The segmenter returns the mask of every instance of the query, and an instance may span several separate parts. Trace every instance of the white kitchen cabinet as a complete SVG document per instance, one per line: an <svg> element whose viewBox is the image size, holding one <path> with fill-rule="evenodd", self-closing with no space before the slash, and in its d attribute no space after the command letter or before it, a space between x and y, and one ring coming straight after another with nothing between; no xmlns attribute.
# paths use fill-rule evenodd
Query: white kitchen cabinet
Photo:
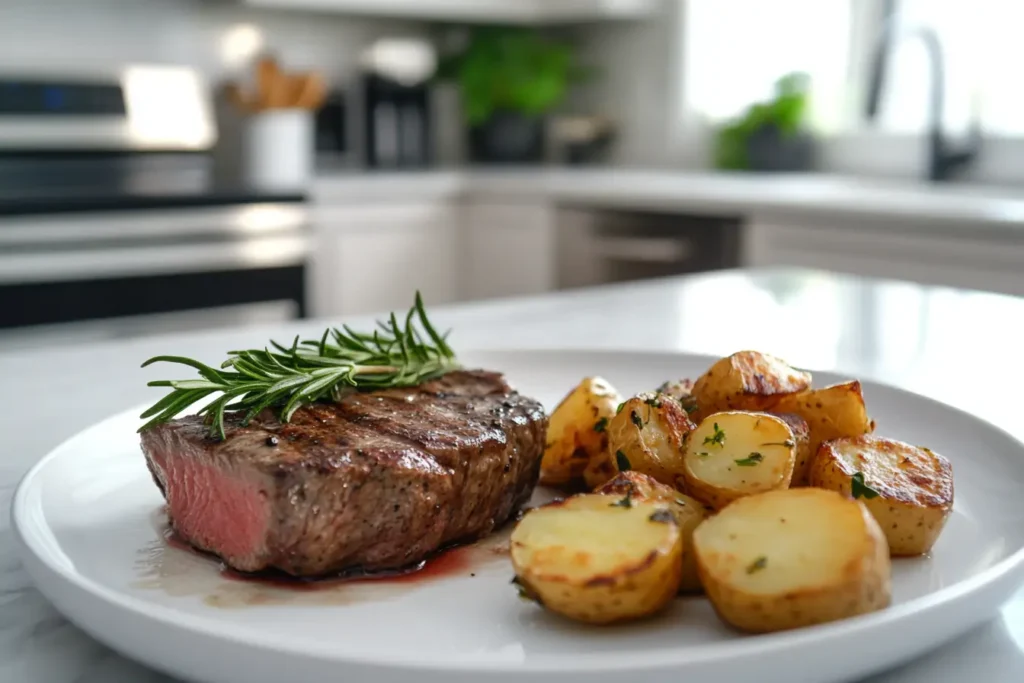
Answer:
<svg viewBox="0 0 1024 683"><path fill-rule="evenodd" d="M469 21L498 21L514 23L546 23L604 19L633 19L650 15L662 0L241 0L248 5L274 8L324 11L430 20Z"/></svg>
<svg viewBox="0 0 1024 683"><path fill-rule="evenodd" d="M428 306L454 302L459 299L459 277L458 262L459 226L456 206L449 202L433 202L318 205L314 210L315 249L312 255L310 291L312 315L324 317L333 317L407 310L412 303L415 291L420 289Z"/></svg>
<svg viewBox="0 0 1024 683"><path fill-rule="evenodd" d="M866 277L889 278L942 286L970 288L1014 295L1024 295L1024 231L988 230L979 225L946 226L942 228L910 222L838 219L823 216L816 220L809 216L790 217L754 218L745 227L744 264L757 267L780 266L798 266L847 273Z"/></svg>
<svg viewBox="0 0 1024 683"><path fill-rule="evenodd" d="M462 237L463 295L469 299L480 299L538 294L554 290L556 286L556 256L554 208L540 198L511 197L503 200L484 198L467 200L463 205L462 224Z"/></svg>

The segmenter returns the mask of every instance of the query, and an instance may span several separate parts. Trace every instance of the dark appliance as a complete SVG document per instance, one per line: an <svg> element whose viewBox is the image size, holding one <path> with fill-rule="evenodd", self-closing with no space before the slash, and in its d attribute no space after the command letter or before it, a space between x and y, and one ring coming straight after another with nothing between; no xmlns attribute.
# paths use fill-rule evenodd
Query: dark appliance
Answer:
<svg viewBox="0 0 1024 683"><path fill-rule="evenodd" d="M430 143L431 115L430 108L429 83L425 82L410 85L402 83L373 72L362 75L364 104L365 164L371 168L423 168L431 163L433 153Z"/></svg>
<svg viewBox="0 0 1024 683"><path fill-rule="evenodd" d="M316 112L315 121L315 148L318 156L327 157L341 157L347 155L350 150L349 131L350 127L348 122L349 110L344 93L338 89L329 93L322 107Z"/></svg>

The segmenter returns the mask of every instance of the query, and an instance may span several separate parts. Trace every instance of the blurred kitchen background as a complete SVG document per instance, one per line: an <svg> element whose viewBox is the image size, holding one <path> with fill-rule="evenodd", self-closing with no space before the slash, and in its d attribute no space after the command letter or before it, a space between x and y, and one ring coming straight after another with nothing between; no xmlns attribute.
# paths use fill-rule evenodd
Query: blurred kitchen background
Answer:
<svg viewBox="0 0 1024 683"><path fill-rule="evenodd" d="M527 295L589 285L747 266L803 266L1024 296L1024 90L1017 73L1024 60L1024 3L1016 0L271 0L0 0L0 350L162 332L404 309L418 287L431 304Z"/></svg>

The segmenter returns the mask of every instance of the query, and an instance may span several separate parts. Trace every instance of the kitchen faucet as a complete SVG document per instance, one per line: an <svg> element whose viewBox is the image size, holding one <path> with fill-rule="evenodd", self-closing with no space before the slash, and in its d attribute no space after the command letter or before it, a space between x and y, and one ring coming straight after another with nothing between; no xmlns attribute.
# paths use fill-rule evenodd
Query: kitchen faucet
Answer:
<svg viewBox="0 0 1024 683"><path fill-rule="evenodd" d="M931 86L929 108L929 153L928 178L933 181L949 180L955 173L965 167L975 159L979 151L981 139L980 125L976 116L972 119L969 144L960 150L953 149L942 132L945 101L945 78L942 48L937 32L930 27L920 26L914 30L926 47L931 68ZM896 41L897 22L890 19L886 23L883 35L875 54L866 104L866 116L869 121L877 117L880 106L881 95L893 45Z"/></svg>

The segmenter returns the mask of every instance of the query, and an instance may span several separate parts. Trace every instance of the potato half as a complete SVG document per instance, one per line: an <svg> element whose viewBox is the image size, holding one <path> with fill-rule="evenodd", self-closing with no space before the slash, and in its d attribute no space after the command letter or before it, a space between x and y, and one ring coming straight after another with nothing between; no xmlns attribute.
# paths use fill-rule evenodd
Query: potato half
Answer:
<svg viewBox="0 0 1024 683"><path fill-rule="evenodd" d="M616 460L617 470L629 469L649 475L658 481L678 489L683 487L683 460L684 438L694 427L686 412L677 400L653 392L638 395L626 401L608 425L608 455Z"/></svg>
<svg viewBox="0 0 1024 683"><path fill-rule="evenodd" d="M540 483L553 486L566 485L582 477L591 460L603 456L607 449L607 426L621 400L621 396L607 381L599 377L586 377L561 402L551 414L547 430L546 445L541 464Z"/></svg>
<svg viewBox="0 0 1024 683"><path fill-rule="evenodd" d="M809 428L807 422L797 414L791 413L771 413L786 422L792 433L796 446L794 470L790 486L792 487L807 486L809 481L809 472L812 458L814 453L811 449Z"/></svg>
<svg viewBox="0 0 1024 683"><path fill-rule="evenodd" d="M701 525L694 534L694 543L701 579L713 606L724 621L744 631L761 632L784 630L842 619L882 609L891 603L891 564L884 534L864 505L831 491L811 487L769 492L740 499Z"/></svg>
<svg viewBox="0 0 1024 683"><path fill-rule="evenodd" d="M659 611L671 601L679 589L682 565L683 537L675 515L664 502L635 500L631 496L584 494L530 510L516 526L511 537L511 558L518 583L524 595L535 600L545 608L574 620L597 624L604 624L641 618Z"/></svg>
<svg viewBox="0 0 1024 683"><path fill-rule="evenodd" d="M684 473L687 490L694 497L717 510L740 497L771 490L788 488L792 478L796 454L796 444L792 431L786 422L777 416L761 413L730 411L713 414L706 418L687 438Z"/></svg>
<svg viewBox="0 0 1024 683"><path fill-rule="evenodd" d="M822 442L833 439L857 436L870 433L874 430L875 425L868 415L860 381L850 381L819 389L815 389L781 398L771 411L775 413L790 413L797 414L805 420L810 431L810 450L814 455Z"/></svg>
<svg viewBox="0 0 1024 683"><path fill-rule="evenodd" d="M811 374L793 368L779 358L755 351L741 351L716 362L694 383L693 392L698 407L697 418L702 419L711 413L732 410L771 410L781 397L804 391L810 387Z"/></svg>
<svg viewBox="0 0 1024 683"><path fill-rule="evenodd" d="M812 463L811 484L862 499L884 532L892 555L903 556L927 553L938 539L952 510L954 499L954 485L952 467L947 459L929 449L871 435L833 440L822 444Z"/></svg>
<svg viewBox="0 0 1024 683"><path fill-rule="evenodd" d="M602 494L623 496L631 492L633 500L652 500L667 503L675 514L683 537L682 572L679 591L683 593L699 592L702 588L697 571L696 560L692 546L692 533L708 515L709 509L697 500L653 479L647 475L633 471L621 472L594 492Z"/></svg>

